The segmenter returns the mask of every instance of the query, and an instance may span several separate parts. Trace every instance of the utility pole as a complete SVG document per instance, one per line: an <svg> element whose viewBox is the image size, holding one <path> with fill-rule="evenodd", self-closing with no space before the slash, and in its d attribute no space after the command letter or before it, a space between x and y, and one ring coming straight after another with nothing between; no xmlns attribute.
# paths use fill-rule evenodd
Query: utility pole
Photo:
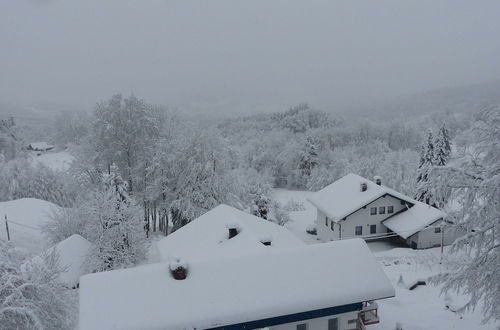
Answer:
<svg viewBox="0 0 500 330"><path fill-rule="evenodd" d="M441 264L443 260L444 244L444 222L442 221L440 225L441 241L441 259L440 264Z"/></svg>
<svg viewBox="0 0 500 330"><path fill-rule="evenodd" d="M8 241L10 241L10 236L8 224L7 217L7 215L5 215L5 224L6 228L7 236Z"/></svg>

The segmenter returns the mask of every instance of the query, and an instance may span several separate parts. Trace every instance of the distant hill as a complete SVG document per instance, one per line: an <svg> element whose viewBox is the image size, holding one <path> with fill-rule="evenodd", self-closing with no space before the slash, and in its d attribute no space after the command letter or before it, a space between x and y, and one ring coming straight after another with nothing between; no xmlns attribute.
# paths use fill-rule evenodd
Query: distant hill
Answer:
<svg viewBox="0 0 500 330"><path fill-rule="evenodd" d="M411 115L420 115L451 112L451 113L476 111L482 106L493 103L500 103L500 80L491 82L473 85L438 89L427 92L416 94L410 97L400 99L375 106L369 110L371 114L383 114L388 115L393 114L397 114L406 116Z"/></svg>

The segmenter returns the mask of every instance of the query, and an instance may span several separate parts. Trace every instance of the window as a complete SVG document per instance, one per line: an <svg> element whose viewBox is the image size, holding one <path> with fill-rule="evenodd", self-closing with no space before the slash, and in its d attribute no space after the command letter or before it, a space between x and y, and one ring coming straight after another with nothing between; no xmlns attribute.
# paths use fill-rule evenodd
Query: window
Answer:
<svg viewBox="0 0 500 330"><path fill-rule="evenodd" d="M328 322L328 330L337 330L339 329L338 324L338 319L336 318L332 319L329 319Z"/></svg>
<svg viewBox="0 0 500 330"><path fill-rule="evenodd" d="M380 208L379 206L379 214L385 214L385 206L381 206Z"/></svg>
<svg viewBox="0 0 500 330"><path fill-rule="evenodd" d="M376 215L377 213L377 207L371 207L370 211L370 215Z"/></svg>
<svg viewBox="0 0 500 330"><path fill-rule="evenodd" d="M370 225L370 234L376 234L376 225Z"/></svg>
<svg viewBox="0 0 500 330"><path fill-rule="evenodd" d="M328 226L328 217L325 217L325 225Z"/></svg>
<svg viewBox="0 0 500 330"><path fill-rule="evenodd" d="M331 221L330 226L332 231L334 231L334 223L335 222Z"/></svg>
<svg viewBox="0 0 500 330"><path fill-rule="evenodd" d="M441 228L440 227L436 227L435 229L434 227L434 233L441 233Z"/></svg>
<svg viewBox="0 0 500 330"><path fill-rule="evenodd" d="M392 214L394 211L394 207L392 206L388 206L387 208L387 212L388 214Z"/></svg>
<svg viewBox="0 0 500 330"><path fill-rule="evenodd" d="M355 235L362 235L362 226L356 226L355 229Z"/></svg>
<svg viewBox="0 0 500 330"><path fill-rule="evenodd" d="M307 323L302 323L304 324L298 324L297 323L296 330L307 330Z"/></svg>

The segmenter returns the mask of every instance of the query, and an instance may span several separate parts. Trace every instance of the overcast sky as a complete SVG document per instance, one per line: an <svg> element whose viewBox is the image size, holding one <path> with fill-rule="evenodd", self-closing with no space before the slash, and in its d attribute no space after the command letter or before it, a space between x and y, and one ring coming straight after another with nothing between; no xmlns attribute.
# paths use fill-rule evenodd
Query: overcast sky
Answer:
<svg viewBox="0 0 500 330"><path fill-rule="evenodd" d="M131 0L0 0L0 101L25 105L42 102L64 104L87 108L117 92L132 93L153 103L186 107L238 104L247 106L288 105L305 101L317 107L327 109L363 105L441 87L476 83L500 78L500 1L418 0L371 1L251 0L204 1Z"/></svg>

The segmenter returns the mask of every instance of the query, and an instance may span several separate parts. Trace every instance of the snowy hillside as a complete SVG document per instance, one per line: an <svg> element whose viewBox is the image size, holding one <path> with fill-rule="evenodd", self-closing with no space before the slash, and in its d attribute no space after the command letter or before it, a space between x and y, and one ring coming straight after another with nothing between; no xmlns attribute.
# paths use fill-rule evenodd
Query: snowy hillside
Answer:
<svg viewBox="0 0 500 330"><path fill-rule="evenodd" d="M60 171L65 171L69 169L74 158L69 151L65 150L61 151L56 151L44 152L39 155L35 152L31 152L30 154L33 164L42 164L48 167L53 170Z"/></svg>

